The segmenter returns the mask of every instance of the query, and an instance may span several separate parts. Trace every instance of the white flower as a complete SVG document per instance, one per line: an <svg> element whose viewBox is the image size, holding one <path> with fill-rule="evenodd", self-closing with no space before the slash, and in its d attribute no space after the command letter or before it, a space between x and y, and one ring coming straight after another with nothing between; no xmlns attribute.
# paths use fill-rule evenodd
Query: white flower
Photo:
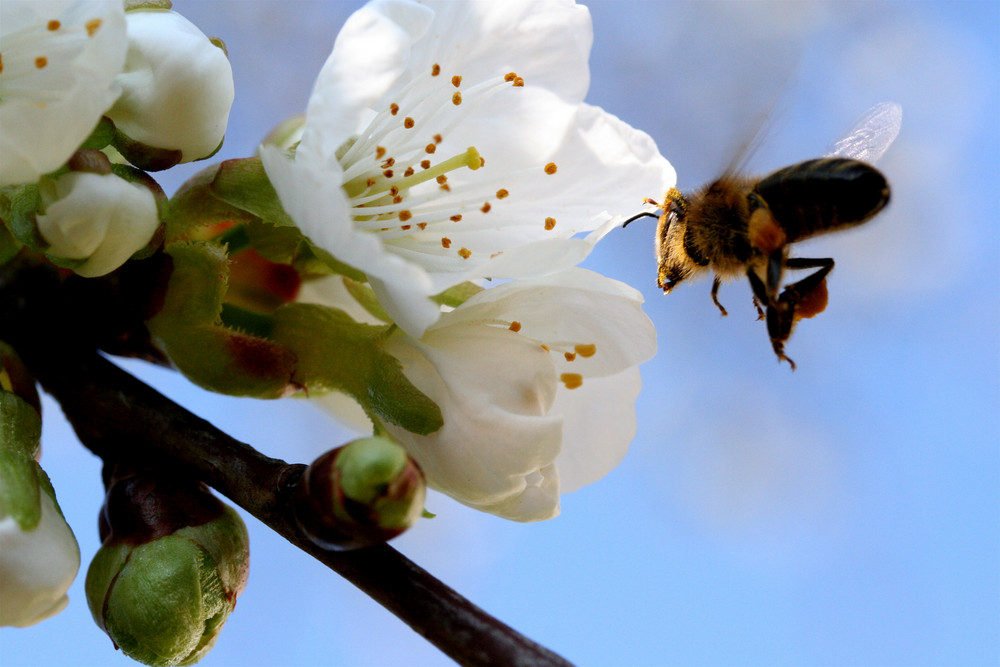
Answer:
<svg viewBox="0 0 1000 667"><path fill-rule="evenodd" d="M232 70L226 54L188 20L175 12L163 10L135 10L127 13L128 49L124 70L117 79L124 92L108 113L119 130L132 139L150 147L182 151L182 163L210 156L223 140L234 95Z"/></svg>
<svg viewBox="0 0 1000 667"><path fill-rule="evenodd" d="M68 603L67 591L76 575L80 564L79 548L71 530L52 499L43 489L39 494L41 506L41 519L33 529L25 531L12 516L0 516L0 626L28 627L61 612Z"/></svg>
<svg viewBox="0 0 1000 667"><path fill-rule="evenodd" d="M407 0L374 0L346 22L317 81L308 106L303 137L292 158L274 146L261 146L261 159L285 209L310 239L340 260L365 272L384 309L404 330L417 337L440 316L438 307L427 297L460 282L481 277L514 278L551 273L579 263L612 223L610 212L634 210L646 193L662 191L675 182L674 172L649 137L599 109L582 103L589 81L588 56L593 34L587 9L564 0L527 0L414 3ZM592 232L586 239L572 237L582 232Z"/></svg>
<svg viewBox="0 0 1000 667"><path fill-rule="evenodd" d="M3 0L0 4L0 159L0 185L35 182L41 175L59 168L92 132L103 114L117 99L118 89L113 82L124 64L126 47L124 9L121 0Z"/></svg>
<svg viewBox="0 0 1000 667"><path fill-rule="evenodd" d="M159 225L159 220L154 196L148 188L128 182L111 173L104 175L86 172L70 172L53 181L45 179L40 183L45 212L36 216L38 230L49 246L46 250L51 255L68 259L86 259L73 270L82 276L91 277L103 275L121 266L129 257L148 243Z"/></svg>
<svg viewBox="0 0 1000 667"><path fill-rule="evenodd" d="M576 268L538 278L518 280L480 292L452 311L447 312L418 340L400 331L390 337L385 349L401 361L406 378L440 406L445 425L437 432L422 437L390 424L385 426L422 466L430 486L472 507L518 521L546 520L559 513L559 495L597 481L621 461L636 430L634 403L641 387L638 365L655 355L655 328L641 310L642 296L630 287L590 271ZM311 287L303 296L350 311L350 298L333 279ZM322 399L319 403L341 415L345 406ZM354 304L355 317L366 319Z"/></svg>

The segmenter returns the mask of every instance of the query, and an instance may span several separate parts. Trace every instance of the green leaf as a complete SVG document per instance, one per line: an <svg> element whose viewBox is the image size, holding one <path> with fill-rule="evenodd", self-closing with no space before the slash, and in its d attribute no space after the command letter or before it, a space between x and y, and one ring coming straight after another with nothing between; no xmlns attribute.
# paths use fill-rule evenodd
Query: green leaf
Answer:
<svg viewBox="0 0 1000 667"><path fill-rule="evenodd" d="M34 250L43 251L49 246L38 232L35 217L41 205L40 191L37 184L29 184L0 188L0 211L3 215L4 226L23 244Z"/></svg>
<svg viewBox="0 0 1000 667"><path fill-rule="evenodd" d="M22 245L7 229L6 225L3 222L3 218L0 218L0 264L4 264L15 256L19 252Z"/></svg>
<svg viewBox="0 0 1000 667"><path fill-rule="evenodd" d="M426 434L436 431L443 425L440 409L434 402L412 385L403 373L400 363L381 348L381 340L390 327L359 324L342 311L314 304L291 303L283 306L275 312L274 340L292 350L299 359L295 380L308 388L343 391L359 402L366 411L412 432Z"/></svg>

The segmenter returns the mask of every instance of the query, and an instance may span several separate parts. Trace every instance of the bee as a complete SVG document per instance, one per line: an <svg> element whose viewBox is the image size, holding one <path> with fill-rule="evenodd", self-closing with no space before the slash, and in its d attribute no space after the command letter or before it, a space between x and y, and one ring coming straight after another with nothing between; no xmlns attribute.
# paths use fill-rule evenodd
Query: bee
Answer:
<svg viewBox="0 0 1000 667"><path fill-rule="evenodd" d="M657 284L667 294L680 283L713 272L711 297L723 316L728 314L717 297L722 282L746 275L751 287L758 319L765 319L773 350L780 361L787 361L794 371L795 363L785 355L784 347L798 321L824 311L828 298L826 278L835 265L832 258L789 257L790 246L800 240L862 224L877 215L889 202L890 188L884 175L868 163L878 159L897 136L901 122L901 108L895 103L884 103L871 108L825 156L788 166L757 179L738 174L732 167L717 180L691 193L684 194L675 188L667 190L662 204L646 198L660 212L644 211L623 222L623 227L641 217L658 217L655 241L658 270ZM815 269L813 273L782 288L785 271Z"/></svg>

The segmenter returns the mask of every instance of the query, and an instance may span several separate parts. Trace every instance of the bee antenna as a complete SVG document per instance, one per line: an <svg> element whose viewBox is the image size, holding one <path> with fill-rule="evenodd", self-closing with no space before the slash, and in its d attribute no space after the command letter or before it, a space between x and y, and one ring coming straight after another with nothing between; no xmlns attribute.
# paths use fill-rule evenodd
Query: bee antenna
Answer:
<svg viewBox="0 0 1000 667"><path fill-rule="evenodd" d="M624 228L629 224L634 221L642 217L650 217L657 218L659 217L656 213L647 211L635 215L629 218L622 223L622 228Z"/></svg>

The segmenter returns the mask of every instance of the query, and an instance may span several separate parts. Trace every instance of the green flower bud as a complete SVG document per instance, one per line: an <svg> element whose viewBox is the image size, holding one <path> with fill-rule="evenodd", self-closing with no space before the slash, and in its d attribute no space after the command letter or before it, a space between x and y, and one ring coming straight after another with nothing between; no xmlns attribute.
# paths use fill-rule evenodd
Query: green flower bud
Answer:
<svg viewBox="0 0 1000 667"><path fill-rule="evenodd" d="M313 542L325 548L341 550L358 548L384 542L398 535L415 523L422 513L426 490L424 478L418 466L397 443L383 437L371 437L357 440L322 455L306 469L295 492L295 515L300 527Z"/></svg>
<svg viewBox="0 0 1000 667"><path fill-rule="evenodd" d="M147 665L184 665L196 663L211 649L245 585L248 573L249 552L246 528L236 512L216 499L203 484L184 480L180 481L141 473L112 479L100 519L100 531L103 543L89 567L85 589L92 616L126 655Z"/></svg>

